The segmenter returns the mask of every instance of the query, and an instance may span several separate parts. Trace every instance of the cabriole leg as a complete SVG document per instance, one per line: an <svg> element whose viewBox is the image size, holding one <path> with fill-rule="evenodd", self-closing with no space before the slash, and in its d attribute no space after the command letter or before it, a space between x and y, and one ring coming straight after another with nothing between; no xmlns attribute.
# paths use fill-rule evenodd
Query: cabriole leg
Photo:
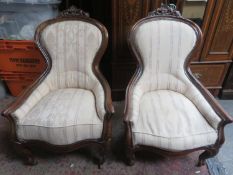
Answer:
<svg viewBox="0 0 233 175"><path fill-rule="evenodd" d="M205 165L206 158L207 159L213 157L217 154L219 150L217 149L212 148L214 149L209 149L205 151L199 156L199 160L197 166L201 166Z"/></svg>
<svg viewBox="0 0 233 175"><path fill-rule="evenodd" d="M27 165L36 165L37 163L37 162L31 151L27 148L21 143L16 141L13 141L12 144L14 150L18 155L24 159L24 163Z"/></svg>

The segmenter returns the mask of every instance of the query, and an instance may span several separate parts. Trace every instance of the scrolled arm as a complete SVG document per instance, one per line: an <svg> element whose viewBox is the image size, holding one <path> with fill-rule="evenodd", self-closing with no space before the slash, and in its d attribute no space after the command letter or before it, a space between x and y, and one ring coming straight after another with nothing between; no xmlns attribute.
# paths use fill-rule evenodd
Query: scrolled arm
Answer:
<svg viewBox="0 0 233 175"><path fill-rule="evenodd" d="M44 74L42 74L37 80L24 91L16 98L16 100L9 105L1 112L2 116L7 117L22 117L27 114L34 105L49 91L49 88L44 84L42 82L44 79Z"/></svg>
<svg viewBox="0 0 233 175"><path fill-rule="evenodd" d="M190 69L188 69L188 76L189 78L193 83L196 87L201 93L206 100L210 105L212 108L221 119L224 122L219 122L219 125L225 125L229 123L232 123L233 121L232 117L224 111L224 110L219 104L210 92L201 84L199 80L198 81L192 73Z"/></svg>
<svg viewBox="0 0 233 175"><path fill-rule="evenodd" d="M126 102L124 114L124 121L132 121L137 120L137 119L139 115L139 106L141 97L147 92L149 91L149 88L148 83L151 83L149 82L141 82L139 81L141 80L133 82L133 80L129 86L128 85L126 96Z"/></svg>

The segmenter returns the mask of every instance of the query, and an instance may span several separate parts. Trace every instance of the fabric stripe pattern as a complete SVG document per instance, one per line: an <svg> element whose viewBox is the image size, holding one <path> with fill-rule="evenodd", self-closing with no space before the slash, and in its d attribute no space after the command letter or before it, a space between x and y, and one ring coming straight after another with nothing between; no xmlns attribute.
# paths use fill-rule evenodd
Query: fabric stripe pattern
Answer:
<svg viewBox="0 0 233 175"><path fill-rule="evenodd" d="M102 33L95 25L81 21L68 20L66 21L62 21L49 25L42 31L41 38L41 43L47 49L52 61L52 67L50 72L42 83L38 86L24 103L13 113L13 117L17 120L17 131L19 139L36 139L46 141L53 144L59 144L57 145L72 143L81 139L100 138L101 136L104 117L106 113L104 103L105 97L102 85L92 71L92 64L96 54L101 46L102 38ZM91 103L86 105L84 104L89 102ZM83 111L87 109L87 113ZM57 111L62 113L55 112Z"/></svg>
<svg viewBox="0 0 233 175"><path fill-rule="evenodd" d="M141 77L132 90L129 99L128 111L126 119L132 123L133 140L134 144L142 144L159 147L164 149L176 151L196 148L205 145L210 145L215 143L217 138L217 130L220 118L215 112L196 87L191 82L185 74L183 66L186 58L194 47L196 40L196 36L195 32L189 25L182 22L161 19L159 20L149 21L137 26L134 40L137 47L142 58L144 69Z"/></svg>

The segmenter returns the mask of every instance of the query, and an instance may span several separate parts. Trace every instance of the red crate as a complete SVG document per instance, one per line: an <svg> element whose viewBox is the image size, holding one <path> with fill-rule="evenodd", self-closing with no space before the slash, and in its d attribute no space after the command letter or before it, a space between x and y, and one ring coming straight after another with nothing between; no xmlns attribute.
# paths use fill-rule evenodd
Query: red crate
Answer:
<svg viewBox="0 0 233 175"><path fill-rule="evenodd" d="M23 80L25 81L19 80L5 80L7 86L13 96L17 96L24 90L34 82L32 81L27 81Z"/></svg>
<svg viewBox="0 0 233 175"><path fill-rule="evenodd" d="M37 79L45 69L46 68L46 64L42 55L39 50L36 46L33 41L30 41L0 40L0 78L5 81L10 91L13 96L17 96Z"/></svg>
<svg viewBox="0 0 233 175"><path fill-rule="evenodd" d="M17 40L0 40L0 69L1 71L22 72L35 72L40 73L44 71L46 67L46 64L44 60L43 56L39 50L36 46L33 41Z"/></svg>

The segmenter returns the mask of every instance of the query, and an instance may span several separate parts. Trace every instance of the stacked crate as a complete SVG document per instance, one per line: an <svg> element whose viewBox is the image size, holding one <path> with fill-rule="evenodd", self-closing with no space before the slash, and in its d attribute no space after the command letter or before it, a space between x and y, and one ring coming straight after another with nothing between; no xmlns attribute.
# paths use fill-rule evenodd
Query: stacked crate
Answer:
<svg viewBox="0 0 233 175"><path fill-rule="evenodd" d="M58 13L58 6L61 0L0 0L0 77L6 84L10 91L13 96L17 96L25 89L33 83L42 73L45 70L46 66L44 59L38 48L36 46L33 41L34 33L37 25L46 20L56 17Z"/></svg>
<svg viewBox="0 0 233 175"><path fill-rule="evenodd" d="M12 95L16 96L18 95L41 75L41 73L45 70L46 66L44 59L42 55L38 49L32 41L20 41L4 40L0 40L0 75L1 79L5 82L10 91Z"/></svg>

